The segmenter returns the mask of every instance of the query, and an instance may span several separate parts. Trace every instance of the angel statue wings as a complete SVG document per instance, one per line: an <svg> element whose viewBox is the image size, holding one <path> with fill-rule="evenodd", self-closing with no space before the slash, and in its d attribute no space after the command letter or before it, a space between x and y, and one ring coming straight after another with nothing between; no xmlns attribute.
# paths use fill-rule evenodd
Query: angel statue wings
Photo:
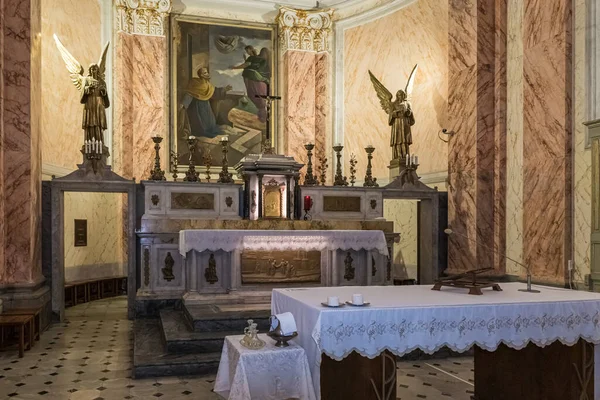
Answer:
<svg viewBox="0 0 600 400"><path fill-rule="evenodd" d="M107 52L109 45L108 41L105 46L98 62L90 65L88 69L88 75L84 76L84 68L69 52L63 45L55 33L54 37L56 44L70 74L71 80L75 86L80 92L80 102L83 106L82 128L84 131L84 140L93 140L105 143L103 133L107 129L106 110L110 105L105 80L105 69Z"/></svg>
<svg viewBox="0 0 600 400"><path fill-rule="evenodd" d="M384 111L388 114L388 122L391 127L391 134L390 145L393 151L393 160L405 159L409 152L409 148L412 143L412 139L411 126L415 125L415 120L410 103L414 81L418 65L415 65L410 75L406 86L404 90L398 90L394 102L392 93L369 71L370 78Z"/></svg>

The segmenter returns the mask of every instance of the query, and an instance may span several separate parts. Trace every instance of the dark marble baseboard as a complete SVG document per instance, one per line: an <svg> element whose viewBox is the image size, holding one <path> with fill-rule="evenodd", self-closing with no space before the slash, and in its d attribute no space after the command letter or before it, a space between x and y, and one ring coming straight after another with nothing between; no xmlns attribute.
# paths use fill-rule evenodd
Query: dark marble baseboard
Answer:
<svg viewBox="0 0 600 400"><path fill-rule="evenodd" d="M247 320L251 319L258 324L258 330L263 331L268 330L269 326L270 309L258 310L243 310L245 309L224 311L220 310L218 306L199 305L197 306L185 306L183 309L185 318L194 331L199 332L234 331L243 332L243 329L248 326Z"/></svg>
<svg viewBox="0 0 600 400"><path fill-rule="evenodd" d="M170 309L181 310L182 306L182 299L155 299L141 300L137 299L135 302L135 312L136 318L158 318L160 310L165 309Z"/></svg>

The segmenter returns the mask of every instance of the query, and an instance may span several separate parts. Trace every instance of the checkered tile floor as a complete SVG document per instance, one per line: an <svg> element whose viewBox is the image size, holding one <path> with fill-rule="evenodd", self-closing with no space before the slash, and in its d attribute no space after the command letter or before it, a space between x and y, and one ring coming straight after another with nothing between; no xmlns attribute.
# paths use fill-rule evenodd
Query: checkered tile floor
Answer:
<svg viewBox="0 0 600 400"><path fill-rule="evenodd" d="M62 400L165 399L197 399L202 400L221 399L211 391L215 377L167 377L135 380L131 378L133 340L132 335L132 323L126 317L126 297L117 297L79 305L66 310L67 320L63 323L54 325L43 334L40 341L19 360L16 349L6 349L0 353L0 399L58 399ZM455 358L451 359L398 363L398 399L452 399L469 400L472 393L473 362L471 358Z"/></svg>

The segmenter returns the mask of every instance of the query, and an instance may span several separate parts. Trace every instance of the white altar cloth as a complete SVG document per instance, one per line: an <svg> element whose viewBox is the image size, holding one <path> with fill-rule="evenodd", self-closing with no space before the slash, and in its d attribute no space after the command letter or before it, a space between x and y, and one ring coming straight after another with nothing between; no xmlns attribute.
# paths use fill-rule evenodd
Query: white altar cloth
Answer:
<svg viewBox="0 0 600 400"><path fill-rule="evenodd" d="M419 286L345 287L274 289L272 296L272 313L292 312L296 320L299 335L295 340L306 350L317 396L320 392L320 368L321 352L339 361L354 351L371 359L387 349L400 356L418 348L430 354L445 346L461 353L475 344L491 352L501 343L518 350L532 342L542 347L557 340L570 346L582 338L594 344L600 344L600 294L537 286L542 292L538 294L518 292L519 288L526 288L524 283L502 283L502 293L483 288L483 296L468 295L466 290L443 288L439 291L432 291L430 285ZM360 308L347 305L341 308L326 308L320 304L330 296L338 296L341 303L350 300L353 293L361 293L370 306Z"/></svg>
<svg viewBox="0 0 600 400"><path fill-rule="evenodd" d="M316 251L331 250L373 250L387 256L388 252L384 232L375 230L258 230L180 230L179 247L181 255L185 257L188 252L194 250L199 252L206 251L215 251L222 250L227 252L249 250L277 251L294 250Z"/></svg>
<svg viewBox="0 0 600 400"><path fill-rule="evenodd" d="M239 344L244 335L226 337L222 352L219 368L214 388L215 392L230 400L248 400L259 399L280 400L289 399L312 400L316 399L311 377L308 362L303 348L291 342L289 347L282 348L274 347L274 340L263 334L258 334L259 338L265 341L265 347L258 350L250 350Z"/></svg>

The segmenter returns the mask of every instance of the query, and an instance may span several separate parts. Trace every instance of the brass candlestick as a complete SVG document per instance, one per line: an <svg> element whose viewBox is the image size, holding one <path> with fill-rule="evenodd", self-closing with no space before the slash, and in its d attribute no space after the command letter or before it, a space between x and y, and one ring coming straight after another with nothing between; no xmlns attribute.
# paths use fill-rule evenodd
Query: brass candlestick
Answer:
<svg viewBox="0 0 600 400"><path fill-rule="evenodd" d="M170 160L171 170L173 171L173 175L172 176L175 182L177 181L178 173L177 175L178 161L179 155L176 151L171 151L170 154Z"/></svg>
<svg viewBox="0 0 600 400"><path fill-rule="evenodd" d="M367 165L365 178L363 186L366 187L378 187L377 179L372 177L372 160L373 156L372 155L375 150L374 146L368 145L365 149L365 150L367 154L368 161Z"/></svg>
<svg viewBox="0 0 600 400"><path fill-rule="evenodd" d="M185 176L184 181L193 182L198 182L200 181L199 177L199 173L195 171L195 167L193 159L194 154L196 150L197 138L194 136L189 136L187 140L188 144L189 154L189 166Z"/></svg>
<svg viewBox="0 0 600 400"><path fill-rule="evenodd" d="M309 143L304 146L307 151L308 162L307 165L307 171L305 176L304 185L309 186L319 185L318 184L317 178L314 174L313 176L312 155L312 151L314 148L314 144L310 143Z"/></svg>
<svg viewBox="0 0 600 400"><path fill-rule="evenodd" d="M356 156L355 154L351 154L350 161L350 182L352 187L353 187L355 182L356 182L356 167L357 163Z"/></svg>
<svg viewBox="0 0 600 400"><path fill-rule="evenodd" d="M348 186L347 178L344 176L342 176L341 153L343 149L343 145L339 144L336 145L332 147L336 153L337 162L336 167L336 171L334 181L334 186Z"/></svg>
<svg viewBox="0 0 600 400"><path fill-rule="evenodd" d="M212 161L212 157L210 153L204 157L204 161L206 170L205 172L206 180L209 184L211 179L210 170Z"/></svg>
<svg viewBox="0 0 600 400"><path fill-rule="evenodd" d="M326 181L326 173L328 166L327 161L328 163L328 159L325 157L320 157L319 160L319 165L318 167L320 184L325 187Z"/></svg>
<svg viewBox="0 0 600 400"><path fill-rule="evenodd" d="M149 180L160 181L166 180L165 175L165 171L160 169L160 143L162 142L163 138L157 135L157 136L151 138L154 143L155 155L154 167L151 171L150 175Z"/></svg>
<svg viewBox="0 0 600 400"><path fill-rule="evenodd" d="M225 136L221 139L222 151L223 155L222 166L222 170L219 174L219 178L217 182L220 183L234 183L234 180L232 178L232 174L228 172L228 161L227 157L228 149L228 144L229 140L227 136Z"/></svg>

